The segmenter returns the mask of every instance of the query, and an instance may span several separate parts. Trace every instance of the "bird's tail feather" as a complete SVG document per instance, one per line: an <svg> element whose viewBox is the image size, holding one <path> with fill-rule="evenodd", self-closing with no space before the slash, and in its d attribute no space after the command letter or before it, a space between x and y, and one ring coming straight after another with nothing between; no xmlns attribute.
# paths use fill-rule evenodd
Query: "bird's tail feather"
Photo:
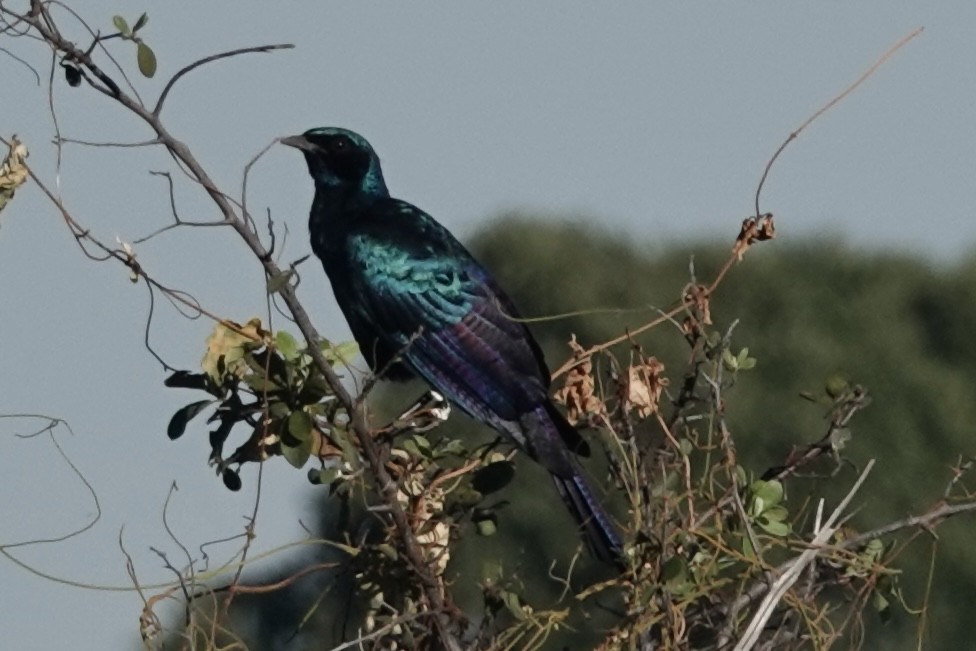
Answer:
<svg viewBox="0 0 976 651"><path fill-rule="evenodd" d="M578 469L571 477L567 478L552 475L558 490L582 528L587 545L596 556L605 562L619 563L623 549L623 543L612 520L597 499L595 494Z"/></svg>
<svg viewBox="0 0 976 651"><path fill-rule="evenodd" d="M582 529L587 545L597 557L608 562L619 562L623 551L622 540L611 518L584 477L582 469L575 459L572 451L588 453L589 449L581 435L551 403L543 403L522 416L519 425L526 437L530 453L540 463L549 470L560 494Z"/></svg>

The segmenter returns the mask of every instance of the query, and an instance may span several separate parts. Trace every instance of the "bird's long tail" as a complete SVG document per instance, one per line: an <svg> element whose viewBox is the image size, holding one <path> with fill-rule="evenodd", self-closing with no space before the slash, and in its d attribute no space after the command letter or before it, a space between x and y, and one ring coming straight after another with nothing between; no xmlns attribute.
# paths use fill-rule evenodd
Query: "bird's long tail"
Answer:
<svg viewBox="0 0 976 651"><path fill-rule="evenodd" d="M558 490L583 530L587 545L596 556L605 562L612 563L619 563L624 545L615 526L579 470L570 479L552 475Z"/></svg>
<svg viewBox="0 0 976 651"><path fill-rule="evenodd" d="M534 456L550 471L559 492L583 531L587 545L597 557L607 562L619 563L623 550L623 542L615 525L584 476L583 471L570 452L571 448L578 449L577 441L585 448L585 443L579 434L550 402L535 411L523 425L536 432L535 436L530 435Z"/></svg>

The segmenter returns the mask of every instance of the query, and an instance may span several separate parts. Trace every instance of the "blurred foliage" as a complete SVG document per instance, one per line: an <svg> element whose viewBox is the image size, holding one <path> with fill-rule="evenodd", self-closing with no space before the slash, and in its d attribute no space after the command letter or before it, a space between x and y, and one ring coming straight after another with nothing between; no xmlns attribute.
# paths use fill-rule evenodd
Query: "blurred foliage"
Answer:
<svg viewBox="0 0 976 651"><path fill-rule="evenodd" d="M963 299L976 281L976 263L941 270L905 256L857 251L836 242L774 243L755 250L726 279L710 303L715 333L733 332L734 346L723 344L715 362L731 379L724 392L727 420L735 432L743 507L756 532L734 534L738 552L754 559L753 540L760 540L768 560L782 561L796 516L809 528L811 505L802 500L805 494L828 495L828 506L842 497L868 459L878 458L878 465L854 503L862 507L848 526L846 536L926 510L944 493L960 455L971 455L969 382L976 359L968 344L968 324L976 323L976 307ZM396 449L426 474L444 472L443 458L481 456L482 466L470 484L475 497L465 502L463 490L434 505L450 514L461 533L444 574L461 609L510 625L526 622L546 649L592 648L619 619L623 606L619 591L599 594L586 606L559 600L568 566L574 591L614 574L585 555L574 562L580 539L541 468L517 455L512 465L488 454L495 436L461 417L429 434L397 439ZM729 245L646 246L599 231L584 223L560 224L510 216L476 236L472 248L522 308L554 369L570 357L570 336L587 348L648 322L680 299L690 276L709 281L729 256ZM390 598L390 581L397 582L396 563L383 565L393 574L365 579L340 563L335 570L308 575L267 597L245 596L232 602L234 629L255 648L327 648L353 634L356 621L381 614L375 599ZM976 572L966 533L973 525L965 516L939 529L938 562L928 609L925 648L962 648L968 637L965 614ZM916 649L917 618L891 603L903 598L912 609L922 606L932 550L931 538L921 537L898 557L900 593L886 576L879 577L872 603L849 643L857 643L862 632L871 648ZM874 403L831 443L839 457L824 456L787 483L759 476L784 462L793 450L824 438L832 408L854 391L847 376L870 388ZM672 380L665 396L675 397L689 360L689 349L678 323L667 323L638 335L640 368L658 369L660 359ZM693 598L694 587L717 570L704 563L702 553L660 554L649 570L675 599ZM316 500L318 534L333 538L338 530L367 532L376 522L359 501L323 497ZM849 580L870 578L891 548L873 541L838 571ZM382 424L423 387L381 386L374 394L374 421ZM288 578L311 564L341 560L335 549L293 558L274 575ZM676 476L657 477L651 493L659 497L682 490ZM594 357L593 379L609 378L615 371L612 357ZM634 361L634 345L625 343L614 348L614 359ZM606 477L606 458L587 464L596 477ZM624 522L626 504L619 494L613 507ZM523 648L533 637L511 637L512 648ZM681 455L692 459L692 443L682 438ZM647 422L637 436L661 436Z"/></svg>
<svg viewBox="0 0 976 651"><path fill-rule="evenodd" d="M857 250L839 241L797 242L778 241L759 248L731 273L712 300L712 315L720 332L739 319L733 336L759 360L756 368L736 386L728 404L728 420L734 424L740 460L753 468L773 466L784 460L792 446L815 441L823 435L825 410L798 397L804 392L822 393L825 379L844 374L869 387L874 403L858 416L854 438L843 455L859 468L872 457L881 463L856 501L863 506L852 522L862 530L924 510L942 493L952 477L951 466L974 454L976 352L971 335L976 324L976 256L944 269L911 255ZM478 235L472 247L530 317L598 307L628 308L667 307L678 298L675 292L687 282L690 262L699 278L708 280L727 257L728 246L697 243L642 246L625 237L609 235L583 222L560 224L511 216ZM969 643L973 588L976 583L976 553L970 541L974 523L964 517L939 529L938 556L928 618L931 623L923 648L965 648ZM569 332L585 345L601 342L651 319L650 309L640 314L588 314L532 325L550 360L566 359ZM931 538L922 538L906 551L898 564L906 572L900 584L913 607L921 606L930 560ZM916 620L903 612L886 626L868 633L869 648L916 649ZM673 333L659 328L638 337L644 348L664 360L669 369L681 369L688 350ZM824 494L837 498L851 482L812 478Z"/></svg>

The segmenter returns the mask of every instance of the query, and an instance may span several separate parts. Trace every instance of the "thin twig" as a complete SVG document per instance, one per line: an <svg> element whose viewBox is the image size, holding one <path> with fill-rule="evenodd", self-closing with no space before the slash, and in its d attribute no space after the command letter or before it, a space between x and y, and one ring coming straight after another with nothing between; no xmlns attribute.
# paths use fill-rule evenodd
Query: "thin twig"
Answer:
<svg viewBox="0 0 976 651"><path fill-rule="evenodd" d="M35 77L37 86L40 86L41 80L39 74L35 68L28 62L9 51L8 49L0 47L0 52L2 52L16 61L22 64L26 67L32 72ZM1 29L0 33L2 33Z"/></svg>
<svg viewBox="0 0 976 651"><path fill-rule="evenodd" d="M767 163L757 188L755 196L755 213L757 220L762 213L760 209L760 195L771 168L780 155L791 142L797 138L804 129L826 112L850 94L864 82L896 52L923 31L925 27L920 27L900 40L883 54L878 60L853 83L815 112L787 137Z"/></svg>
<svg viewBox="0 0 976 651"><path fill-rule="evenodd" d="M924 514L908 517L879 527L846 539L836 546L842 549L850 549L858 547L874 539L884 537L905 529L919 528L929 530L937 523L950 517L958 514L976 511L976 500L957 504L948 504L942 503Z"/></svg>
<svg viewBox="0 0 976 651"><path fill-rule="evenodd" d="M295 46L291 44L273 44L269 45L242 48L228 51L208 56L198 60L186 66L173 75L166 84L152 112L153 116L158 116L169 93L177 81L190 72L199 67L212 62L223 59L248 53L264 53L281 49L291 49Z"/></svg>
<svg viewBox="0 0 976 651"><path fill-rule="evenodd" d="M74 144L99 148L138 148L162 144L158 139L153 139L137 142L118 142L90 141L72 138L59 137L55 139L55 145L68 144Z"/></svg>

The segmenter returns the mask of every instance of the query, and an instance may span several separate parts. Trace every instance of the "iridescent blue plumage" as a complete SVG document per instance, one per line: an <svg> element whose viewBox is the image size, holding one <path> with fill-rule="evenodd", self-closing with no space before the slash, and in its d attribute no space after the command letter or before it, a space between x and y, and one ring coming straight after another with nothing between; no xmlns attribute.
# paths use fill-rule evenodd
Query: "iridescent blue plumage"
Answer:
<svg viewBox="0 0 976 651"><path fill-rule="evenodd" d="M550 379L541 351L530 332L520 320L513 304L490 275L446 229L421 209L389 196L378 158L369 143L355 132L337 128L319 128L281 141L303 150L316 190L309 223L313 251L321 259L339 304L371 369L393 380L418 375L469 414L508 436L551 473L561 494L586 532L589 543L602 558L617 557L623 548L619 535L582 475L571 451L585 451L586 443L553 406L548 395Z"/></svg>

